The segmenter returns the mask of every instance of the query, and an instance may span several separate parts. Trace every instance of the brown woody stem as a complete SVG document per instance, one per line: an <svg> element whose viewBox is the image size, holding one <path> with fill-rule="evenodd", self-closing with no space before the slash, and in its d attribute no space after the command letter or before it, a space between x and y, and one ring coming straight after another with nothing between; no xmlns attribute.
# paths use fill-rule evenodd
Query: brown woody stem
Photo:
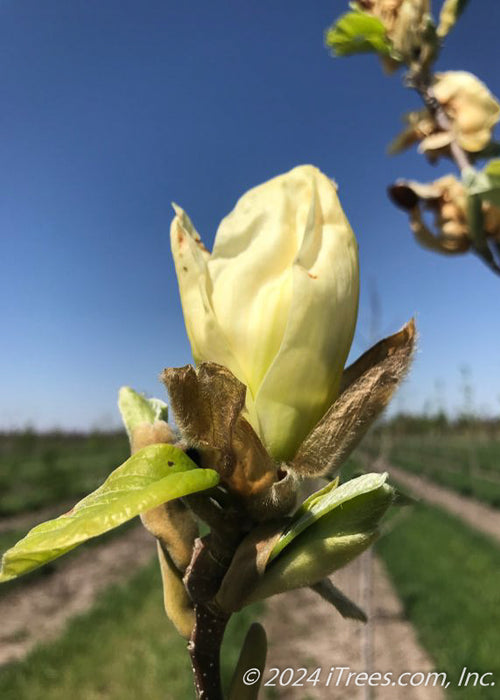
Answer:
<svg viewBox="0 0 500 700"><path fill-rule="evenodd" d="M212 533L205 538L196 540L191 561L184 576L184 583L194 603L195 615L195 623L188 647L191 659L196 693L198 700L223 700L220 672L220 651L225 629L230 616L219 609L212 601L218 590L231 560L234 550L226 549L216 533Z"/></svg>
<svg viewBox="0 0 500 700"><path fill-rule="evenodd" d="M214 610L204 603L195 604L196 620L192 635L188 645L188 650L190 654L196 693L198 700L223 700L220 671L220 651L224 633L229 617L219 611Z"/></svg>

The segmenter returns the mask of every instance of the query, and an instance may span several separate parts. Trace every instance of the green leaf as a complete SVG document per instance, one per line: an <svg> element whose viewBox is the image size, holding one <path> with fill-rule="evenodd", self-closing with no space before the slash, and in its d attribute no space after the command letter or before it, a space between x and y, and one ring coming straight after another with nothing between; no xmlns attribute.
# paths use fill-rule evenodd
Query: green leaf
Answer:
<svg viewBox="0 0 500 700"><path fill-rule="evenodd" d="M385 28L381 20L358 9L345 14L326 32L325 39L326 45L338 56L344 56L358 53L373 52L383 55L390 55L393 47L387 37Z"/></svg>
<svg viewBox="0 0 500 700"><path fill-rule="evenodd" d="M490 178L498 178L500 182L500 159L493 159L485 166L484 171Z"/></svg>
<svg viewBox="0 0 500 700"><path fill-rule="evenodd" d="M500 206L500 159L495 159L488 162L483 171L478 171L471 169L464 172L463 177L463 183L467 190L469 197L479 197L481 200L490 202L496 206Z"/></svg>
<svg viewBox="0 0 500 700"><path fill-rule="evenodd" d="M303 515L309 512L313 505L319 502L325 496L329 493L337 488L339 483L339 478L338 476L330 482L323 488L315 492L304 501L297 510L294 514L293 518L296 520Z"/></svg>
<svg viewBox="0 0 500 700"><path fill-rule="evenodd" d="M475 248L483 253L487 255L491 255L487 244L486 235L484 228L484 218L482 208L482 199L480 194L470 194L467 200L467 220L469 225L470 235Z"/></svg>
<svg viewBox="0 0 500 700"><path fill-rule="evenodd" d="M244 601L244 605L290 590L307 586L313 586L339 569L345 566L369 547L377 538L379 533L377 528L372 530L348 534L318 537L311 536L309 540L309 532L315 530L314 525L288 546L275 561L274 560Z"/></svg>
<svg viewBox="0 0 500 700"><path fill-rule="evenodd" d="M439 23L437 30L437 34L441 39L445 37L453 27L468 4L469 0L445 0L442 6L440 14Z"/></svg>
<svg viewBox="0 0 500 700"><path fill-rule="evenodd" d="M336 488L336 481L312 495L303 503L294 515L290 524L283 532L280 538L274 547L268 560L268 564L275 559L286 546L307 528L343 504L365 494L373 492L383 487L387 478L387 473L380 474L370 473L348 481Z"/></svg>
<svg viewBox="0 0 500 700"><path fill-rule="evenodd" d="M3 555L0 582L4 582L30 571L62 555L86 541L118 526L138 515L166 502L199 491L211 488L219 482L219 476L214 470L200 469L180 449L168 444L154 444L140 450L114 471L100 487L74 506L72 510L59 517L36 526L21 540Z"/></svg>
<svg viewBox="0 0 500 700"><path fill-rule="evenodd" d="M394 501L395 490L385 483L388 474L367 474L352 480L327 493L321 498L312 500L310 507L289 525L275 545L269 558L264 572L245 600L245 604L296 588L315 585L351 561L375 541L379 534L378 525L385 512Z"/></svg>
<svg viewBox="0 0 500 700"><path fill-rule="evenodd" d="M130 440L132 438L132 434L135 428L144 423L152 424L159 420L168 421L168 408L165 402L155 398L149 399L129 387L122 387L119 392L118 406Z"/></svg>
<svg viewBox="0 0 500 700"><path fill-rule="evenodd" d="M265 667L267 652L267 638L263 626L258 623L253 623L247 632L231 682L228 696L229 700L257 700L260 686ZM245 683L245 677L250 669L257 669L259 681L253 682L256 676L248 676L248 681ZM249 683L250 679L253 683Z"/></svg>
<svg viewBox="0 0 500 700"><path fill-rule="evenodd" d="M469 225L470 235L474 248L487 264L498 270L495 258L489 246L484 224L483 202L489 202L496 206L500 206L500 160L491 160L483 171L477 171L471 168L463 173L462 180L468 194L467 203L467 220Z"/></svg>

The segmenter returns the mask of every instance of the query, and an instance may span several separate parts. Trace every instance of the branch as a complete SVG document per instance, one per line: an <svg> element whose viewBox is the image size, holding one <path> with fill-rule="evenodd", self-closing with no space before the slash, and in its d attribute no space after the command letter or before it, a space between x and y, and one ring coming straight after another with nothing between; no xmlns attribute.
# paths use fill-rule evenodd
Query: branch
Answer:
<svg viewBox="0 0 500 700"><path fill-rule="evenodd" d="M220 527L220 531L214 530L208 535L195 541L192 557L183 579L184 584L194 604L195 623L188 646L192 667L196 692L198 700L223 700L220 673L220 650L226 626L230 615L222 611L213 600L229 567L236 548L242 536L242 531L237 525L242 525L230 517L224 520L224 513L217 510L216 504L200 499L191 499L190 506L195 506L194 510L201 514L213 525ZM227 533L227 525L232 523L234 531L229 538Z"/></svg>
<svg viewBox="0 0 500 700"><path fill-rule="evenodd" d="M225 629L230 616L213 610L209 606L201 603L195 604L196 620L192 635L188 645L188 650L190 654L196 692L198 700L223 700L220 672L220 650Z"/></svg>
<svg viewBox="0 0 500 700"><path fill-rule="evenodd" d="M196 540L192 558L184 577L184 583L194 603L195 623L188 646L194 678L197 700L223 700L220 673L220 651L224 633L229 617L210 602L217 592L228 565L228 561L219 561L211 551L211 534L204 538Z"/></svg>

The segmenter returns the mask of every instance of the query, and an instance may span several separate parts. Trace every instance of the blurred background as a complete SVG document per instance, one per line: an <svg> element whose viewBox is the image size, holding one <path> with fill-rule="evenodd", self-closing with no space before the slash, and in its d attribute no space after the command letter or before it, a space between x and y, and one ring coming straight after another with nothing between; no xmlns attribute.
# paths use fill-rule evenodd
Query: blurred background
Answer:
<svg viewBox="0 0 500 700"><path fill-rule="evenodd" d="M7 548L37 522L67 510L75 500L97 486L129 453L115 403L121 384L164 398L159 371L191 362L168 243L173 200L186 209L209 249L219 222L247 189L304 162L316 165L338 182L341 201L359 241L361 272L360 314L351 358L416 315L421 340L413 369L385 419L347 464L344 477L365 469L388 468L400 485L420 498L420 504L392 520L375 554L344 574L344 590L371 610L373 622L366 628L342 622L306 595L292 620L290 602L260 608L235 621L227 640L226 667L231 668L246 621L257 613L269 622L272 662L307 667L336 664L377 671L438 669L458 678L463 667L500 678L500 363L497 303L500 280L471 255L449 259L421 250L411 237L406 216L388 201L386 187L399 177L428 181L453 170L447 162L433 168L413 151L390 159L385 153L407 110L420 106L416 96L402 87L399 74L387 78L374 56L333 59L324 47L323 32L347 6L347 2L275 0L193 2L93 0L1 0L0 5L0 160L0 301L2 317L0 423L0 552ZM0 695L4 698L192 698L187 657L162 615L160 585L149 538L133 524L17 582L4 585L0 592ZM500 97L497 40L500 5L492 2L472 3L448 40L437 68L471 70ZM457 688L453 681L447 691L408 688L409 697L495 698L495 687ZM292 689L269 688L270 697L333 697L329 689ZM350 697L399 697L389 689L348 689Z"/></svg>

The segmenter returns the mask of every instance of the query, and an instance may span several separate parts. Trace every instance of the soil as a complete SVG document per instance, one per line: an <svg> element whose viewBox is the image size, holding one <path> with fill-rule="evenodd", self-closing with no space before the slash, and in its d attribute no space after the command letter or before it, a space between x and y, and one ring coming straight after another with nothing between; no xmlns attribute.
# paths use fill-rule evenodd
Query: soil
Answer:
<svg viewBox="0 0 500 700"><path fill-rule="evenodd" d="M13 590L0 597L0 665L21 659L39 642L45 642L58 637L71 617L82 613L90 608L100 593L112 584L126 579L150 560L156 551L154 539L141 525L121 536L101 545L97 544L62 565L42 579L38 578L31 583Z"/></svg>
<svg viewBox="0 0 500 700"><path fill-rule="evenodd" d="M337 700L398 700L403 696L409 700L441 700L445 697L441 688L429 687L356 687L353 679L347 686L342 678L338 686L339 667L348 667L343 676L350 672L391 673L394 680L403 672L420 672L425 674L434 670L432 662L420 646L410 623L404 619L402 608L381 562L367 552L333 577L335 583L343 592L360 605L367 594L363 584L371 560L374 565L370 575L373 585L368 626L356 621L343 619L336 610L309 589L301 589L271 599L264 623L268 634L269 652L264 679L269 681L271 668L275 667L280 669L305 667L310 672L321 667L320 681L314 688L310 682L301 687L277 687L268 690L268 696L288 700L297 700L333 698ZM325 687L331 667L337 668L332 673L329 687Z"/></svg>

